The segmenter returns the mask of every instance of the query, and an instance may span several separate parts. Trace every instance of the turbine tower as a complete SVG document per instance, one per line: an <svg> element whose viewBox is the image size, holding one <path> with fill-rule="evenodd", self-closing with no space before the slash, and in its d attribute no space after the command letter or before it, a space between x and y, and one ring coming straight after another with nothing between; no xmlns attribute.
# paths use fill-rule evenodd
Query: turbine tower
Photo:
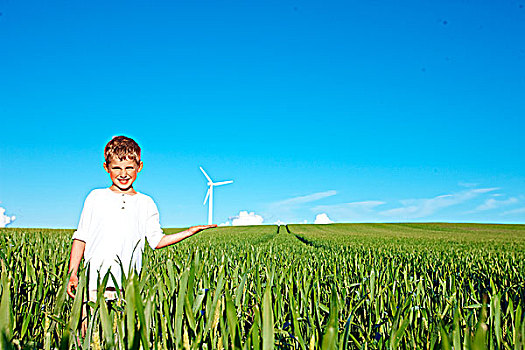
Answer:
<svg viewBox="0 0 525 350"><path fill-rule="evenodd" d="M206 202L209 198L209 201L208 206L209 204L208 213L208 225L212 225L213 209L213 190L214 186L218 186L233 183L233 180L217 182L213 182L206 172L204 170L201 166L200 169L209 182L207 183L209 187L203 204L206 204Z"/></svg>

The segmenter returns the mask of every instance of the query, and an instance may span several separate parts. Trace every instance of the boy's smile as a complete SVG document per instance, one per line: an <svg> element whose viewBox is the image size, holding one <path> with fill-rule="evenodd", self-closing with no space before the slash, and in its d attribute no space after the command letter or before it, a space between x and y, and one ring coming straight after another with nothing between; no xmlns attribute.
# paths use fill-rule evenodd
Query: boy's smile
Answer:
<svg viewBox="0 0 525 350"><path fill-rule="evenodd" d="M137 177L137 174L142 170L143 164L141 161L138 165L134 160L122 160L114 159L108 164L104 162L104 168L110 176L111 180L113 184L109 188L115 192L119 192L131 194L135 194L136 192L132 186Z"/></svg>

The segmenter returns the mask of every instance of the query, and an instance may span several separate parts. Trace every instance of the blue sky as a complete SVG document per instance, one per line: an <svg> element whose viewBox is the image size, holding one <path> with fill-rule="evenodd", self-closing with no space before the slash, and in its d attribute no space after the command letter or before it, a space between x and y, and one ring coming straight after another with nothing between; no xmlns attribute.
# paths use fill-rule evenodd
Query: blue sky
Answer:
<svg viewBox="0 0 525 350"><path fill-rule="evenodd" d="M313 222L319 213L336 222L379 222L428 221L525 223L525 173L523 131L525 127L525 1L110 1L59 1L41 2L0 0L0 209L0 224L12 220L10 227L76 227L84 199L91 189L110 185L102 166L104 145L115 135L133 136L143 148L144 168L134 188L153 197L159 207L163 227L180 227L207 222L207 209L202 204L207 184L198 167L203 166L215 181L234 179L234 184L216 188L214 223L229 223L244 218L270 223Z"/></svg>

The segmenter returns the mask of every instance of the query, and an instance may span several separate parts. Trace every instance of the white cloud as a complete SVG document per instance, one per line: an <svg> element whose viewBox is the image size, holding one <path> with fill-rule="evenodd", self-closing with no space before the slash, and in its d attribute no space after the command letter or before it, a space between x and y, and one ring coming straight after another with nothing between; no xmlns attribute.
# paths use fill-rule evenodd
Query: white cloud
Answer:
<svg viewBox="0 0 525 350"><path fill-rule="evenodd" d="M391 218L402 219L409 219L420 218L428 216L443 208L444 208L462 203L483 194L497 190L500 188L482 188L478 189L471 189L451 194L443 195L431 198L401 200L402 207L386 210L378 213Z"/></svg>
<svg viewBox="0 0 525 350"><path fill-rule="evenodd" d="M478 184L476 183L463 182L459 182L458 185L463 187L472 188L478 186Z"/></svg>
<svg viewBox="0 0 525 350"><path fill-rule="evenodd" d="M491 198L487 199L484 203L475 208L474 211L482 211L494 209L516 203L518 202L518 198L513 197L506 200L498 200Z"/></svg>
<svg viewBox="0 0 525 350"><path fill-rule="evenodd" d="M314 224L330 224L334 222L328 217L329 216L325 213L317 214L314 222Z"/></svg>
<svg viewBox="0 0 525 350"><path fill-rule="evenodd" d="M521 207L523 208L519 208L507 211L502 213L501 215L506 215L521 214L525 214L525 207Z"/></svg>
<svg viewBox="0 0 525 350"><path fill-rule="evenodd" d="M318 192L277 201L269 204L264 214L265 218L272 221L281 220L285 220L288 224L293 222L297 223L302 222L304 215L302 211L311 209L310 204L312 202L318 201L336 195L338 191L332 190L327 191Z"/></svg>
<svg viewBox="0 0 525 350"><path fill-rule="evenodd" d="M363 201L357 202L343 203L331 205L320 205L313 208L312 207L312 211L317 212L325 212L331 215L331 216L335 216L338 221L352 221L366 219L368 220L371 216L371 215L375 215L374 208L381 205L386 203L382 201L377 201L371 200L369 201Z"/></svg>
<svg viewBox="0 0 525 350"><path fill-rule="evenodd" d="M5 227L9 224L13 222L16 218L15 216L11 216L5 215L5 208L1 207L0 208L0 228L4 228Z"/></svg>
<svg viewBox="0 0 525 350"><path fill-rule="evenodd" d="M319 200L328 197L336 195L338 191L332 190L328 190L330 191L319 192L307 195L292 198L276 202L271 205L280 207L284 206L287 207L291 206L295 206Z"/></svg>
<svg viewBox="0 0 525 350"><path fill-rule="evenodd" d="M230 226L228 225L237 226L258 225L262 224L264 220L262 216L258 215L253 212L244 211L240 211L238 215L236 216L230 217L229 220L232 220L221 224L218 226Z"/></svg>
<svg viewBox="0 0 525 350"><path fill-rule="evenodd" d="M332 205L323 205L317 206L313 209L316 210L320 210L324 209L331 210L344 210L349 208L356 209L371 209L375 207L386 203L381 201L375 201L371 200L369 201L365 201L345 203L338 204Z"/></svg>

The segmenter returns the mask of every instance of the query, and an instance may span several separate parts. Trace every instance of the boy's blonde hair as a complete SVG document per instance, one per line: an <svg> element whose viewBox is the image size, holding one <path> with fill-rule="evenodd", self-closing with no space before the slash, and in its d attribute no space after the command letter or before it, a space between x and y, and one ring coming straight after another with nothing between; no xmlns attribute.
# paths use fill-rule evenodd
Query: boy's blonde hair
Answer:
<svg viewBox="0 0 525 350"><path fill-rule="evenodd" d="M121 161L125 160L129 160L134 161L138 164L140 164L141 150L140 146L132 139L128 137L124 136L115 136L112 140L108 142L105 148L104 155L106 164L110 165L109 164L113 159L117 159Z"/></svg>

